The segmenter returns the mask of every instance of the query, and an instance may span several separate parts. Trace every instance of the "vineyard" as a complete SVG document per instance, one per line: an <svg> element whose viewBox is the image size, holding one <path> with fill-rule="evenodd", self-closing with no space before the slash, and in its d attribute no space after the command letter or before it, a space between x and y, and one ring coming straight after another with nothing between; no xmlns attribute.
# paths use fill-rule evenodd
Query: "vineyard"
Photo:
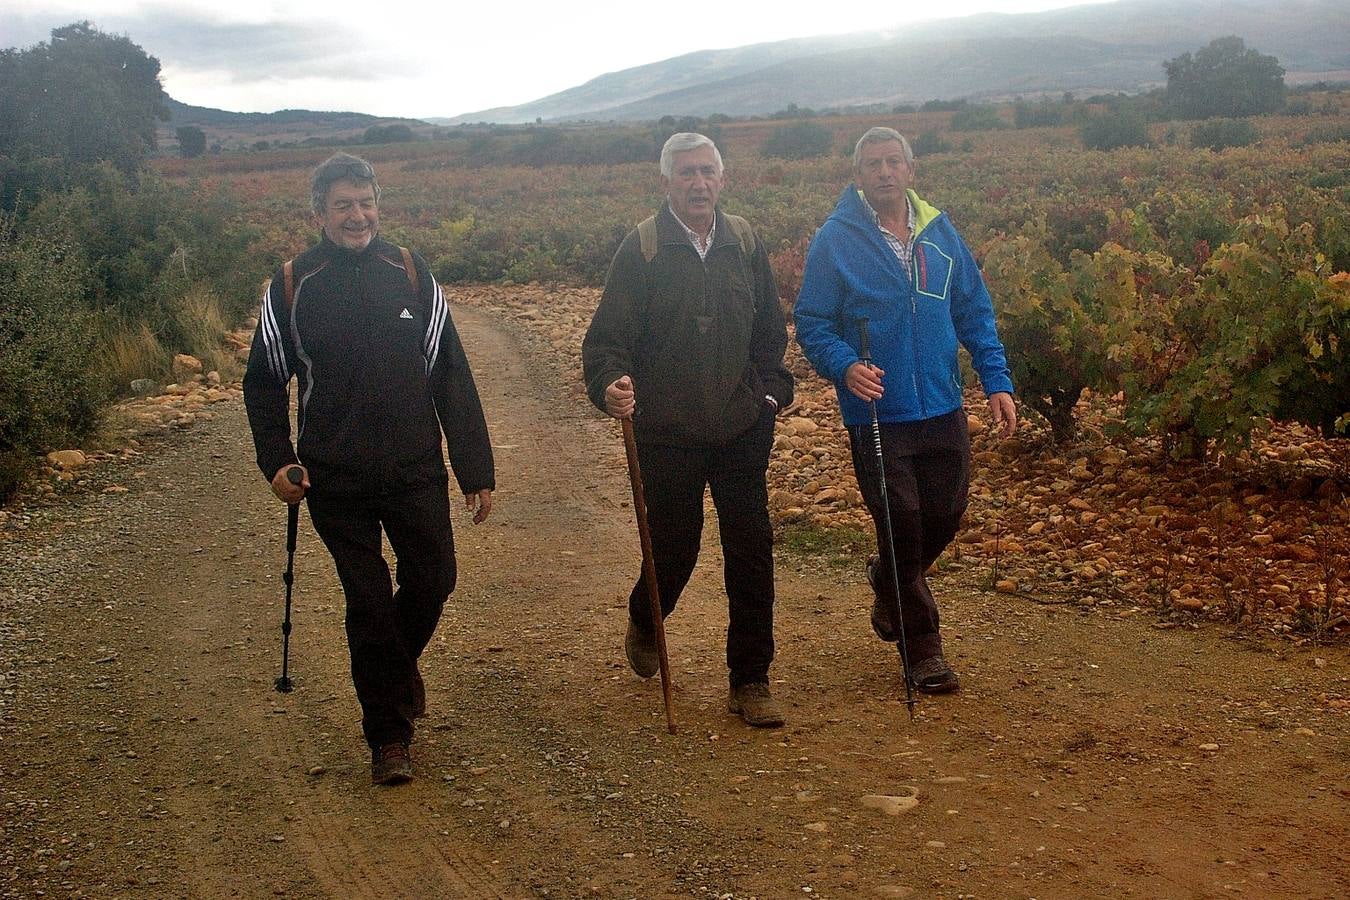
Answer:
<svg viewBox="0 0 1350 900"><path fill-rule="evenodd" d="M976 435L982 480L962 554L986 557L1004 590L1069 583L1101 602L1143 603L1323 633L1346 622L1350 396L1350 150L1343 97L1331 93L1313 115L1263 117L1258 145L1219 151L1190 148L1184 124L1154 125L1155 147L1085 152L1067 127L944 134L959 149L918 159L918 190L951 215L985 269L1024 409L1035 411L1030 429L1009 446ZM661 200L654 165L483 166L458 155L464 142L447 141L369 148L383 187L384 233L419 250L447 285L502 284L459 291L459 298L512 316L553 355L564 378L574 378L579 341L612 253L626 231ZM785 307L791 305L808 241L849 178L848 147L875 118L820 119L835 132L836 156L789 162L756 155L769 126L761 121L718 125L729 171L723 206L753 222L771 252ZM793 365L804 385L799 409L782 423L773 473L777 519L784 525L856 529L865 523L829 392L798 359ZM327 151L287 151L161 162L162 173L207 196L231 195L262 233L257 252L275 261L310 241L304 187L308 171ZM943 131L950 116L915 112L884 119L912 136Z"/></svg>

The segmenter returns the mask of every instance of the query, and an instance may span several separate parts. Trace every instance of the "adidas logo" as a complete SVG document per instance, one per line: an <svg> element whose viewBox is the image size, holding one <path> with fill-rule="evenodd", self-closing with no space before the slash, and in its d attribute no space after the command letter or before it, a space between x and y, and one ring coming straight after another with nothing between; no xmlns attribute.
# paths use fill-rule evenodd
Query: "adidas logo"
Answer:
<svg viewBox="0 0 1350 900"><path fill-rule="evenodd" d="M405 307L400 314L400 319L412 319L413 317L409 310Z"/></svg>

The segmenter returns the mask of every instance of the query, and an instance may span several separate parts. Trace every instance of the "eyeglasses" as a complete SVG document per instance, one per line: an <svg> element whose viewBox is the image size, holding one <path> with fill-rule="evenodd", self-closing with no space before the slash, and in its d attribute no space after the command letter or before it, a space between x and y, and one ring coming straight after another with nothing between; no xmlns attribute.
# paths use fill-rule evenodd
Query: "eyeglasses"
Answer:
<svg viewBox="0 0 1350 900"><path fill-rule="evenodd" d="M324 174L333 180L349 179L356 180L374 180L374 173L371 165L363 161L335 163L325 168Z"/></svg>

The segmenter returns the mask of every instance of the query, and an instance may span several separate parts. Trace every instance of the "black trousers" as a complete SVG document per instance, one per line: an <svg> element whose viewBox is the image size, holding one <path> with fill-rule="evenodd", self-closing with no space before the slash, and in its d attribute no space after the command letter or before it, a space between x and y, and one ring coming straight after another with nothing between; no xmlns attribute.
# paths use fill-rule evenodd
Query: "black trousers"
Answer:
<svg viewBox="0 0 1350 900"><path fill-rule="evenodd" d="M719 523L724 560L724 577L729 606L726 654L731 686L765 681L774 654L773 621L774 590L772 549L773 539L765 478L773 437L773 411L766 405L757 423L732 441L713 448L691 448L639 443L637 449L643 480L656 574L664 616L670 615L696 564L700 547L705 486L710 488ZM629 616L642 631L650 633L652 620L644 573L640 576L629 597Z"/></svg>
<svg viewBox="0 0 1350 900"><path fill-rule="evenodd" d="M311 496L306 500L314 527L334 559L346 600L346 625L353 680L362 711L362 727L366 741L372 748L395 741L409 742L412 738L413 685L418 673L417 661L436 629L445 601L457 582L447 485L440 483L396 494L339 498ZM396 559L395 589L382 550L382 531L387 534Z"/></svg>
<svg viewBox="0 0 1350 900"><path fill-rule="evenodd" d="M882 449L907 653L911 663L942 653L938 608L924 574L955 536L967 504L971 462L967 419L963 408L950 413L917 422L881 423ZM877 569L876 595L888 604L895 593L884 549L884 522L875 445L870 424L849 428L853 463L859 486L875 525L881 561Z"/></svg>

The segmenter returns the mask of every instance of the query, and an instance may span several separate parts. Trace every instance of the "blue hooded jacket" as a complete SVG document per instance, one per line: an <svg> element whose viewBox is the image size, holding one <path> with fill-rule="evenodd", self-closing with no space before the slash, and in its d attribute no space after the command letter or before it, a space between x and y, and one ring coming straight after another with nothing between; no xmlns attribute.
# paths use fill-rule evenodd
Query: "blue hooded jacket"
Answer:
<svg viewBox="0 0 1350 900"><path fill-rule="evenodd" d="M986 394L1014 391L1003 347L998 337L991 299L972 255L944 213L907 191L916 218L911 276L907 274L886 241L856 186L850 183L810 245L794 315L797 341L818 374L835 384L845 425L852 426L870 424L869 406L844 386L845 373L860 357L859 319L867 318L872 363L884 371L882 398L877 401L878 420L890 423L923 420L951 412L962 405L962 385L957 353L958 341L967 348Z"/></svg>

